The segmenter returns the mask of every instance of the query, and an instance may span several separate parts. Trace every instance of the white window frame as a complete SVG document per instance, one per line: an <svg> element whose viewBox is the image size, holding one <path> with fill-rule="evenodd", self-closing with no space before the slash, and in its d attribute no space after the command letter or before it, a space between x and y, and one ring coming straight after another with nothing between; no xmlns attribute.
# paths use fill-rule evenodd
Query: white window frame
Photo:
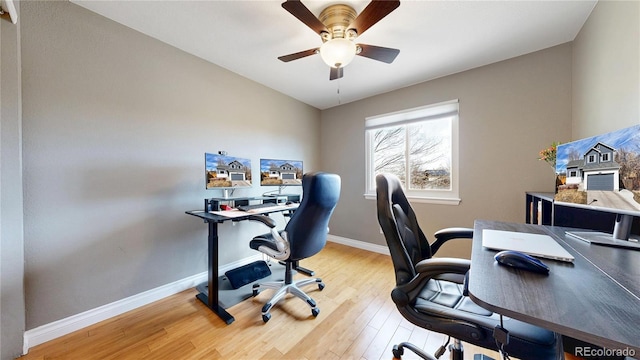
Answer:
<svg viewBox="0 0 640 360"><path fill-rule="evenodd" d="M458 205L461 201L459 193L459 101L453 100L415 108L391 113L368 117L365 120L365 192L364 196L368 199L376 199L375 179L373 159L371 148L370 130L395 124L406 124L451 117L451 190L409 190L405 188L405 194L410 201L450 205Z"/></svg>

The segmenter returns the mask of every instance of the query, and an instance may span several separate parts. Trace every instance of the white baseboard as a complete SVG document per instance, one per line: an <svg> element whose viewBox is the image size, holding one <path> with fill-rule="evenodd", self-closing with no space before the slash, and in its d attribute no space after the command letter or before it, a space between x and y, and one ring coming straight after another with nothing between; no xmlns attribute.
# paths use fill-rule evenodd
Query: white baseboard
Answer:
<svg viewBox="0 0 640 360"><path fill-rule="evenodd" d="M66 318L25 331L23 345L23 355L28 353L30 348L65 335L83 328L122 314L126 312L194 287L208 279L208 272L203 272L120 300ZM348 246L382 254L389 255L388 247L328 234L327 240ZM254 261L262 259L262 255L259 254L219 267L219 274Z"/></svg>
<svg viewBox="0 0 640 360"><path fill-rule="evenodd" d="M25 331L23 343L23 355L27 354L30 348L102 321L183 291L194 287L208 279L208 272L203 272L135 295L69 317ZM254 261L262 259L262 255L259 254L219 267L219 273L222 274L227 271Z"/></svg>
<svg viewBox="0 0 640 360"><path fill-rule="evenodd" d="M356 248L378 253L386 255L391 255L387 246L373 244L366 242L338 236L329 234L326 240L333 242L345 245Z"/></svg>

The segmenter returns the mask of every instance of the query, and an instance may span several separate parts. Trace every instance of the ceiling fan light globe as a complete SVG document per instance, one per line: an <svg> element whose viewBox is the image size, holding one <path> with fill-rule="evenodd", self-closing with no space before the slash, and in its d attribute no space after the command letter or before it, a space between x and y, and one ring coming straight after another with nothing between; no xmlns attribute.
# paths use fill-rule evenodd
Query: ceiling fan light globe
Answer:
<svg viewBox="0 0 640 360"><path fill-rule="evenodd" d="M342 38L336 38L323 43L320 48L320 54L323 60L328 66L336 68L346 66L352 61L356 54L356 44L352 41Z"/></svg>

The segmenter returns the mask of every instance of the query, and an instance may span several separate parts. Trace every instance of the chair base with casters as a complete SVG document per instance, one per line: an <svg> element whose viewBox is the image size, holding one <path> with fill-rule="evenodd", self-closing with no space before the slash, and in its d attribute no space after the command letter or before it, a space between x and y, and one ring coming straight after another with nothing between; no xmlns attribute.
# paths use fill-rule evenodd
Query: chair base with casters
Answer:
<svg viewBox="0 0 640 360"><path fill-rule="evenodd" d="M444 353L447 345L446 344L442 346L435 352L435 356L425 352L413 344L408 342L403 342L399 344L394 345L392 351L394 358L401 359L401 357L404 353L404 347L410 350L423 359L428 360L438 360L440 356ZM454 339L454 343L449 346L450 356L450 360L464 360L464 355L462 343L458 339ZM479 359L482 360L494 360L494 359L487 357ZM475 356L473 360L477 360ZM447 339L447 344L449 341Z"/></svg>
<svg viewBox="0 0 640 360"><path fill-rule="evenodd" d="M313 299L300 288L308 285L317 284L319 290L323 290L325 285L320 278L308 278L292 282L293 266L292 262L285 262L285 280L280 281L266 282L253 285L253 297L257 296L261 290L268 289L277 290L266 304L262 307L262 318L265 323L269 321L271 317L270 309L289 293L301 299L311 307L311 314L315 317L317 317L320 311L314 299Z"/></svg>
<svg viewBox="0 0 640 360"><path fill-rule="evenodd" d="M393 346L392 352L395 359L401 359L402 355L404 355L404 348L409 349L421 358L427 360L438 360L440 356L444 353L445 346L443 346L435 352L435 356L425 352L413 344L408 342L404 342ZM457 339L453 339L454 343L449 346L450 355L449 360L464 360L464 353L462 343ZM496 359L483 354L474 354L473 360L494 360Z"/></svg>

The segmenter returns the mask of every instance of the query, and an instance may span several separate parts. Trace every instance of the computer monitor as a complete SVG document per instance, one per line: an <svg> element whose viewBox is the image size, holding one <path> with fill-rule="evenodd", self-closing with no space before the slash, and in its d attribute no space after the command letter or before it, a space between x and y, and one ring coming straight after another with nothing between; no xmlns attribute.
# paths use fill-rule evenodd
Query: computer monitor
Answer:
<svg viewBox="0 0 640 360"><path fill-rule="evenodd" d="M303 168L303 162L298 160L272 159L260 159L260 174L261 178L260 183L261 186L278 186L278 192L280 192L284 186L302 186Z"/></svg>
<svg viewBox="0 0 640 360"><path fill-rule="evenodd" d="M567 202L572 206L617 214L614 226L613 234L607 234L614 239L629 240L634 217L640 217L640 124L631 127L604 134L583 139L564 144L558 145L556 160L556 173L562 184L558 186L555 198L555 204L562 205Z"/></svg>
<svg viewBox="0 0 640 360"><path fill-rule="evenodd" d="M223 197L228 198L230 191L240 188L249 188L252 186L251 163L250 159L236 157L213 153L205 153L205 182L207 190L223 190Z"/></svg>

